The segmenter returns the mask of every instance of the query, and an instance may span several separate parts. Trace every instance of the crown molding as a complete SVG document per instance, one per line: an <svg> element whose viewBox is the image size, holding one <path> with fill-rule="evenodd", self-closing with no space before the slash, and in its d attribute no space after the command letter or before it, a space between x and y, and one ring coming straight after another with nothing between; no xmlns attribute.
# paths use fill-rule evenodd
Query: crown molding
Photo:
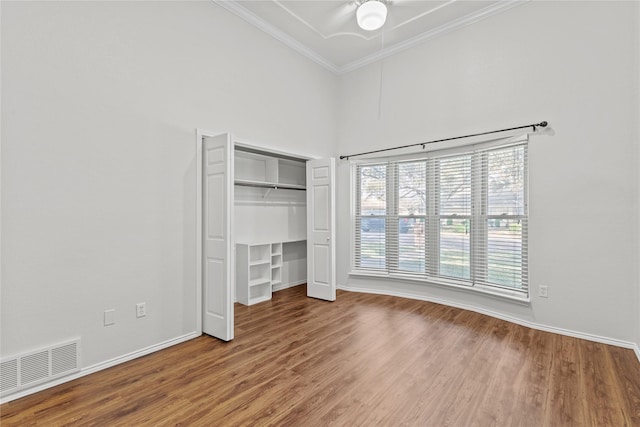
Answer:
<svg viewBox="0 0 640 427"><path fill-rule="evenodd" d="M295 51L320 65L326 69L337 75L345 74L381 60L425 42L428 40L461 28L471 25L489 17L530 1L531 0L503 0L480 10L456 19L448 23L425 32L405 41L386 47L374 53L342 66L337 66L305 45L269 23L239 4L238 0L212 0L217 4L273 37Z"/></svg>
<svg viewBox="0 0 640 427"><path fill-rule="evenodd" d="M431 39L478 22L489 17L528 2L531 0L504 0L475 12L456 19L405 41L395 44L338 68L337 74L343 74L348 73L406 50L423 43Z"/></svg>
<svg viewBox="0 0 640 427"><path fill-rule="evenodd" d="M242 6L236 0L212 0L218 5L229 11L273 37L295 51L322 66L335 74L339 74L339 68L335 65L284 32L275 27Z"/></svg>

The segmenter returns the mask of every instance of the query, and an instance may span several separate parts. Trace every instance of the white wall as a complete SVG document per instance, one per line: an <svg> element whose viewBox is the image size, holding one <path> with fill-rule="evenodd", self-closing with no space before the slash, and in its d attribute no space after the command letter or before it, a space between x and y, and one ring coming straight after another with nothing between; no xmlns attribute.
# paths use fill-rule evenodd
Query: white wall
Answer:
<svg viewBox="0 0 640 427"><path fill-rule="evenodd" d="M1 315L2 357L8 356L78 336L82 337L82 366L86 368L189 333L196 330L196 234L195 128L233 132L238 136L279 150L324 157L335 151L335 107L337 78L212 2L2 2L2 264ZM116 309L116 325L103 327L103 310ZM146 300L148 316L135 319L135 303Z"/></svg>
<svg viewBox="0 0 640 427"><path fill-rule="evenodd" d="M488 297L434 286L349 277L349 165L343 161L339 163L339 284L345 288L404 293L427 299L436 299L533 323L628 343L636 340L637 303L638 277L635 266L637 262L637 195L638 93L633 91L639 73L634 33L638 25L634 2L530 2L384 60L382 112L378 119L379 63L346 75L340 80L340 117L338 135L340 154L350 153L538 122L547 119L556 133L553 137L533 137L530 146L530 264L531 305L523 306ZM537 298L537 291L540 284L549 285L549 299Z"/></svg>

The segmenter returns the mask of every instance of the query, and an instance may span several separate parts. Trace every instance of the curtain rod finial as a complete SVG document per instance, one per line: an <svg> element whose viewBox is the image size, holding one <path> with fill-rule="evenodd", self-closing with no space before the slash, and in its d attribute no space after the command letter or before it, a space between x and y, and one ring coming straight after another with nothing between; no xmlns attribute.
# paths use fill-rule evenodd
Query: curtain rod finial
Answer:
<svg viewBox="0 0 640 427"><path fill-rule="evenodd" d="M539 126L541 127L545 127L549 124L548 123L547 121L544 121L540 122Z"/></svg>

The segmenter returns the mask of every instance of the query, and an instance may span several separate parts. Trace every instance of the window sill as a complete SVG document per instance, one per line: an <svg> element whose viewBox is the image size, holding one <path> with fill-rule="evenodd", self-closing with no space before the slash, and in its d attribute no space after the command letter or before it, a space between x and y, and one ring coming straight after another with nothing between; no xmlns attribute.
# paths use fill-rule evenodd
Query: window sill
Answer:
<svg viewBox="0 0 640 427"><path fill-rule="evenodd" d="M373 271L363 271L353 270L349 272L349 276L396 280L424 285L431 285L450 289L454 289L466 292L483 295L523 305L529 305L531 301L529 295L523 295L518 292L506 290L489 288L481 285L467 285L454 280L438 279L427 279L410 275L394 273L392 274Z"/></svg>

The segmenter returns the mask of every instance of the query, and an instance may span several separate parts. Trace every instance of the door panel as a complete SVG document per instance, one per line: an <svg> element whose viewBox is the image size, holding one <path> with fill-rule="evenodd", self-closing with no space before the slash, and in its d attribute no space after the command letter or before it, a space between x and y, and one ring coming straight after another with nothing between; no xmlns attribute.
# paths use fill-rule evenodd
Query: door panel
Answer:
<svg viewBox="0 0 640 427"><path fill-rule="evenodd" d="M308 273L307 284L307 296L332 301L336 299L335 242L335 159L312 160L307 162L307 269Z"/></svg>
<svg viewBox="0 0 640 427"><path fill-rule="evenodd" d="M216 317L217 318L223 318L224 316L223 292L220 286L216 286L216 283L222 283L225 277L224 272L224 263L217 259L208 259L206 265L207 271L205 275L207 279L206 285L209 292L207 292L206 305L205 313Z"/></svg>
<svg viewBox="0 0 640 427"><path fill-rule="evenodd" d="M330 252L329 248L325 245L315 245L313 253L313 283L328 285L329 283L329 278L328 273L330 273Z"/></svg>
<svg viewBox="0 0 640 427"><path fill-rule="evenodd" d="M207 236L209 240L216 241L223 241L225 238L225 231L224 224L225 220L224 203L220 203L220 201L225 199L225 180L224 174L219 174L207 177L207 211L206 219L208 224Z"/></svg>
<svg viewBox="0 0 640 427"><path fill-rule="evenodd" d="M212 137L203 137L203 220L203 267L203 332L226 341L233 339L234 320L233 303L233 238L232 233L233 167L233 144L228 133Z"/></svg>
<svg viewBox="0 0 640 427"><path fill-rule="evenodd" d="M313 204L314 208L313 212L314 216L313 231L316 232L320 231L325 232L329 232L329 214L330 196L329 185L318 185L313 187Z"/></svg>

